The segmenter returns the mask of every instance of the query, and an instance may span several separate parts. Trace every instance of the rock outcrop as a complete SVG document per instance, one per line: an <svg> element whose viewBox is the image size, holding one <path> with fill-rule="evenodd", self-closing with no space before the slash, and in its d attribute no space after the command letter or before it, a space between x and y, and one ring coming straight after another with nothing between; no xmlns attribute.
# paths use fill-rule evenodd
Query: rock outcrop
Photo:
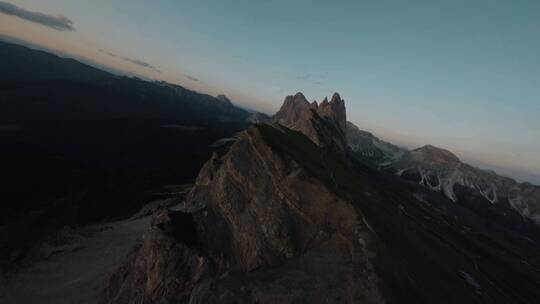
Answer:
<svg viewBox="0 0 540 304"><path fill-rule="evenodd" d="M273 117L274 121L292 129L300 131L304 134L319 146L335 148L335 151L346 151L347 147L345 134L346 130L346 112L344 102L340 97L338 93L334 94L330 102L326 98L318 105L316 101L309 103L302 93L298 93L294 95L287 96L281 108Z"/></svg>
<svg viewBox="0 0 540 304"><path fill-rule="evenodd" d="M534 303L540 295L540 276L535 270L539 266L540 246L505 226L480 216L417 184L411 183L352 160L346 145L347 125L341 98L336 94L330 102L310 103L300 94L288 97L271 124L257 124L238 134L236 140L224 154L214 154L201 170L193 187L179 211L159 211L145 233L143 242L111 278L108 287L101 293L100 302L105 303L341 303ZM374 137L355 131L362 140L369 138L361 147L376 147L383 152L394 150ZM448 163L454 160L451 155L426 148L418 154Z"/></svg>
<svg viewBox="0 0 540 304"><path fill-rule="evenodd" d="M287 137L313 153L321 153L316 145L294 131L281 127L257 125L240 134L228 153L221 157L215 154L202 169L186 202L186 212L163 212L158 214L145 234L143 243L124 266L112 278L108 288L102 294L102 303L152 303L160 299L198 303L311 303L324 300L331 303L384 303L384 297L371 261L375 254L370 246L375 236L363 221L363 215L348 202L338 196L322 182L312 178L309 172L281 149L295 149L278 142Z"/></svg>
<svg viewBox="0 0 540 304"><path fill-rule="evenodd" d="M142 245L137 246L127 258L125 263L112 275L107 286L98 296L98 303L155 303L165 299L175 301L186 301L189 297L193 288L209 270L209 260L195 247L196 241L196 233L191 214L178 211L163 210L155 214L151 223L144 232Z"/></svg>

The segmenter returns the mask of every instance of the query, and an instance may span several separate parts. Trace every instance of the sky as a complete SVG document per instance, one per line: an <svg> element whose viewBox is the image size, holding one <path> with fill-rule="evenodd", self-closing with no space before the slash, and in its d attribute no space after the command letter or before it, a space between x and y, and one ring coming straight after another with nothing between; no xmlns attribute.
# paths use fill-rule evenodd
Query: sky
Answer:
<svg viewBox="0 0 540 304"><path fill-rule="evenodd" d="M540 182L540 1L503 0L405 1L328 1L178 0L144 1L0 0L0 35L8 35L90 60L127 73L180 84L188 88L214 95L224 93L239 105L268 113L276 112L285 96L301 91L311 100L320 100L338 91L346 103L348 120L384 139L409 148L430 144L451 150L463 160L524 180Z"/></svg>

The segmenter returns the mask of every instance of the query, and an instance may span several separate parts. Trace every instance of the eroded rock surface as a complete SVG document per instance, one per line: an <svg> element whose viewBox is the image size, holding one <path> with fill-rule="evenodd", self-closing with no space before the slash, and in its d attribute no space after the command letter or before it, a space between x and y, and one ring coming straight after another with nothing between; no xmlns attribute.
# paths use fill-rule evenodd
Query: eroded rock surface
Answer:
<svg viewBox="0 0 540 304"><path fill-rule="evenodd" d="M348 202L339 197L320 181L311 177L296 161L277 152L268 144L264 134L266 128L272 128L272 132L285 132L266 125L253 127L242 133L226 155L219 157L215 154L201 171L195 185L186 202L188 213L160 212L145 233L143 245L134 252L127 263L112 277L110 286L102 294L102 303L152 303L162 299L198 303L310 303L321 301L359 303L381 303L385 300L379 285L380 281L370 261L375 255L370 246L375 236L362 221L362 215Z"/></svg>
<svg viewBox="0 0 540 304"><path fill-rule="evenodd" d="M353 155L364 148L382 153L371 159L374 163L381 160L397 162L410 154L346 123L342 99L336 93L330 102L309 103L301 93L286 98L284 105L270 124L257 124L238 134L235 141L225 153L214 154L201 170L195 184L180 211L159 211L146 231L143 244L134 250L123 266L111 277L109 286L101 293L100 303L406 303L535 303L540 295L538 291L540 246L514 229L457 204L417 183L411 183L355 160ZM446 164L458 161L448 153L439 153L429 146L420 156ZM346 139L353 139L359 149L350 151ZM426 179L432 185L434 178L428 175Z"/></svg>

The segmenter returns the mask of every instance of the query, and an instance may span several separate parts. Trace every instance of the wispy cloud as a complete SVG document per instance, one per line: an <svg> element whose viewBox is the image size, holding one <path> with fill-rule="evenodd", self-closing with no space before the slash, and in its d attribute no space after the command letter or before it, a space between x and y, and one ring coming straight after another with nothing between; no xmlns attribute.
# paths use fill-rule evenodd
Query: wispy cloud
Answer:
<svg viewBox="0 0 540 304"><path fill-rule="evenodd" d="M162 73L159 69L152 65L147 62L140 60L122 56L102 49L99 49L99 51L110 56L111 57L117 58L136 65L147 68L154 71L158 73Z"/></svg>
<svg viewBox="0 0 540 304"><path fill-rule="evenodd" d="M328 77L328 73L316 74L311 74L307 73L309 74L305 74L298 76L297 77L298 80L310 82L316 84L322 84L323 80L324 80Z"/></svg>
<svg viewBox="0 0 540 304"><path fill-rule="evenodd" d="M10 3L4 1L0 1L0 12L8 15L15 16L28 21L36 23L61 31L76 31L72 24L72 21L66 17L62 15L50 15L38 12L30 11L19 7Z"/></svg>
<svg viewBox="0 0 540 304"><path fill-rule="evenodd" d="M184 73L184 77L185 77L190 80L195 82L199 82L200 80L198 78L185 74Z"/></svg>

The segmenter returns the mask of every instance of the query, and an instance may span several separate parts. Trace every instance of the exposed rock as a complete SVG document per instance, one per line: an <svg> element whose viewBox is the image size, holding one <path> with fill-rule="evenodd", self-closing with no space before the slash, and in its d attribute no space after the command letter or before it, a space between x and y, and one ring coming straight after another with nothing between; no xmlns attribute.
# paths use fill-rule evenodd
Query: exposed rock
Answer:
<svg viewBox="0 0 540 304"><path fill-rule="evenodd" d="M427 145L411 151L412 156L419 161L429 162L434 164L438 163L442 164L446 163L447 164L458 164L460 161L458 157L450 151L432 146L433 145Z"/></svg>
<svg viewBox="0 0 540 304"><path fill-rule="evenodd" d="M195 249L196 237L191 215L180 211L175 212L163 210L155 215L152 222L145 231L142 245L134 249L125 262L111 277L108 286L99 294L99 303L154 303L165 299L179 301L188 299L192 289L195 285L208 270L208 260Z"/></svg>
<svg viewBox="0 0 540 304"><path fill-rule="evenodd" d="M305 119L305 112L312 108L316 108L316 104L310 104L302 93L299 92L294 95L290 95L286 97L282 106L278 112L273 116L273 119L285 125L292 125L296 123Z"/></svg>
<svg viewBox="0 0 540 304"><path fill-rule="evenodd" d="M344 102L336 92L329 103L327 97L317 106L317 102L309 103L302 93L298 93L293 96L287 96L280 110L273 116L273 120L283 125L303 133L318 145L334 149L343 153L346 149L346 141L345 137L346 123L346 118Z"/></svg>
<svg viewBox="0 0 540 304"><path fill-rule="evenodd" d="M425 146L409 151L381 140L370 133L359 129L353 123L347 122L347 144L354 156L377 167L393 173L406 179L411 180L433 191L440 192L451 200L473 208L478 212L515 228L526 231L537 230L529 225L531 221L540 227L540 187L525 183L518 183L512 179L501 176L491 171L483 170L464 163L454 154L450 151L430 145Z"/></svg>
<svg viewBox="0 0 540 304"><path fill-rule="evenodd" d="M359 129L357 126L352 123L347 121L346 124L346 132L347 144L349 148L353 153L354 156L377 167L385 167L403 156L403 155L409 151L382 140L370 133Z"/></svg>
<svg viewBox="0 0 540 304"><path fill-rule="evenodd" d="M257 125L240 134L237 141L224 156L220 157L215 154L202 169L194 187L187 200L187 207L191 215L182 213L179 221L174 213L159 212L145 235L143 244L113 277L109 286L102 294L102 303L152 303L160 299L171 299L193 303L307 303L320 301L358 303L383 303L384 297L379 285L380 281L373 268L371 260L375 254L370 248L374 235L362 220L363 216L348 202L340 198L322 182L312 178L295 160L278 151L268 142L273 136L287 132L294 136L295 132L266 125ZM196 241L187 239L185 234L178 236L178 225L187 221L193 215L193 228ZM302 139L316 151L318 147L306 139ZM185 230L190 225L182 224Z"/></svg>
<svg viewBox="0 0 540 304"><path fill-rule="evenodd" d="M336 95L331 102L308 103L301 94L288 97L274 124L258 124L241 133L225 154L214 154L201 170L184 206L187 213L159 211L145 234L143 243L112 277L109 285L101 294L101 303L381 303L389 302L448 303L508 303L520 299L532 303L539 295L537 267L540 248L534 241L516 235L515 231L450 202L442 196L347 158L345 132L341 127L340 98ZM345 124L361 147L376 147L383 154L394 151L402 156L393 158L393 165L409 159L413 155ZM429 187L445 189L437 174L421 174L423 183ZM455 160L449 153L437 153L434 158L439 163L449 164ZM417 154L432 157L433 149L427 148ZM482 193L491 198L487 185L481 184Z"/></svg>
<svg viewBox="0 0 540 304"><path fill-rule="evenodd" d="M334 93L330 102L328 102L326 98L321 103L318 108L317 111L321 117L325 117L329 118L334 121L338 125L341 130L346 131L346 115L345 104L338 93Z"/></svg>
<svg viewBox="0 0 540 304"><path fill-rule="evenodd" d="M462 162L452 152L428 145L406 153L386 167L405 178L416 182L432 190L442 193L451 200L469 206L490 217L497 218L501 223L505 223L513 227L527 230L538 230L529 226L529 221L535 222L540 227L540 187L529 184L519 183L509 178L498 175L494 172L480 169Z"/></svg>

